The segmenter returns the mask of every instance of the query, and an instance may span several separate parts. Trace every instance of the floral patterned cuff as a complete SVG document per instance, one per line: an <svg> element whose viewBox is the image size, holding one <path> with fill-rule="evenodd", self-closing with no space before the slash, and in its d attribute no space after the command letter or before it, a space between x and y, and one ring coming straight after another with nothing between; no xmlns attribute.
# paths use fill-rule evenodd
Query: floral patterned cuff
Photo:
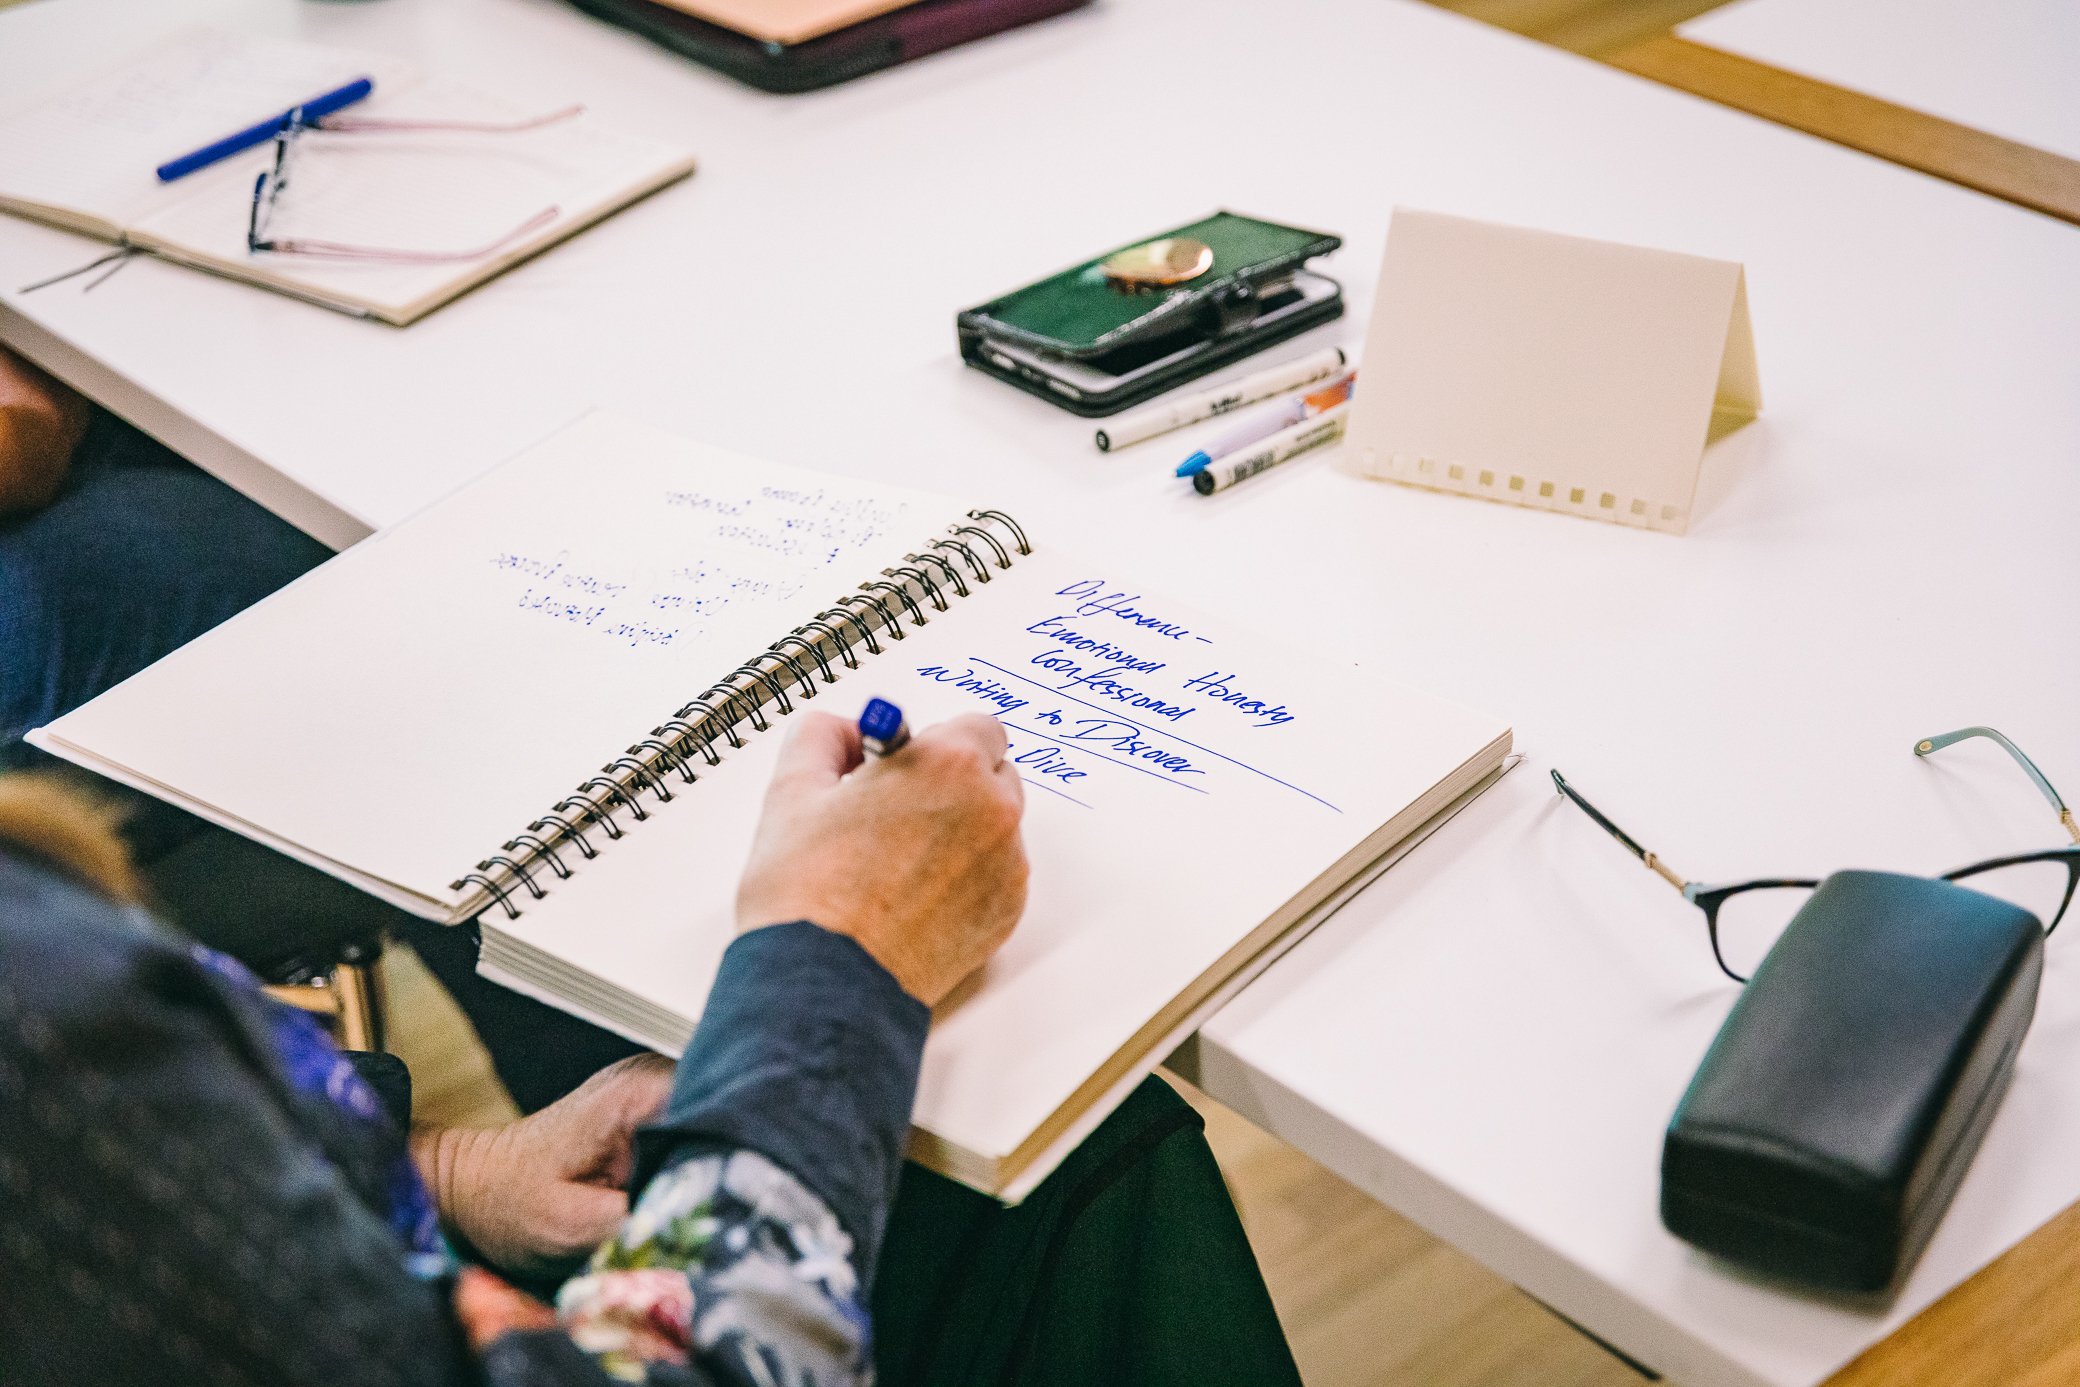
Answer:
<svg viewBox="0 0 2080 1387"><path fill-rule="evenodd" d="M565 1284L557 1299L558 1319L573 1341L618 1379L640 1383L653 1363L699 1366L724 1383L853 1384L870 1379L869 1321L860 1305L853 1242L828 1207L787 1172L754 1151L737 1150L684 1157L650 1182L615 1238L600 1248L585 1273Z"/></svg>

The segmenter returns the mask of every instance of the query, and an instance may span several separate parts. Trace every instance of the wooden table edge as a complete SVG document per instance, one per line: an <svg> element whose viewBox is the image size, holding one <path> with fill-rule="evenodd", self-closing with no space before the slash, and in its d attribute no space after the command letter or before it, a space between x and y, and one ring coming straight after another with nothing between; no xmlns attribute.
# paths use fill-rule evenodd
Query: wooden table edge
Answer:
<svg viewBox="0 0 2080 1387"><path fill-rule="evenodd" d="M1944 1387L2053 1387L2080 1381L2080 1278L2080 1203L2066 1209L1831 1377L1824 1387L1894 1387L1898 1384L1942 1383Z"/></svg>
<svg viewBox="0 0 2080 1387"><path fill-rule="evenodd" d="M2080 162L2056 154L1673 35L1664 35L1633 44L1604 58L1612 66L2070 222L2080 223Z"/></svg>

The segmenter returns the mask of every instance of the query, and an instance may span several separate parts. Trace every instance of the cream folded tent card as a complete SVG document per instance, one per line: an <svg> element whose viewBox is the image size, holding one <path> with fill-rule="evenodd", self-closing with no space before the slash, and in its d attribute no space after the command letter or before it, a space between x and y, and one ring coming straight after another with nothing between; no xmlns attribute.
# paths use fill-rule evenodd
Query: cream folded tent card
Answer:
<svg viewBox="0 0 2080 1387"><path fill-rule="evenodd" d="M1367 476L1675 533L1688 527L1702 454L1709 437L1754 417L1760 396L1742 265L1730 262L1397 208L1391 227L1344 456L1347 467Z"/></svg>

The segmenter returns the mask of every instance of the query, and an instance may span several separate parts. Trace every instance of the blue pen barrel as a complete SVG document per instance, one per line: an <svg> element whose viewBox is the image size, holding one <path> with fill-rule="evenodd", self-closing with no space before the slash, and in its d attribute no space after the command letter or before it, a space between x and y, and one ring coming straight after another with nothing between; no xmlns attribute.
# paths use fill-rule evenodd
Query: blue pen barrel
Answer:
<svg viewBox="0 0 2080 1387"><path fill-rule="evenodd" d="M170 182L272 139L300 115L306 125L364 99L373 92L372 78L360 78L202 148L161 165L155 171L160 183Z"/></svg>

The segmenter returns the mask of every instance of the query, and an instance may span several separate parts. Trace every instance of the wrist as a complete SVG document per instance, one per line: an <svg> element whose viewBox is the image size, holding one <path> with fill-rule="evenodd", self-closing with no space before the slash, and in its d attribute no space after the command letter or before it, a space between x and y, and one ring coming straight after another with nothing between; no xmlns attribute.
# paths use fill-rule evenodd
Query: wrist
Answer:
<svg viewBox="0 0 2080 1387"><path fill-rule="evenodd" d="M468 1211L472 1209L483 1184L483 1173L490 1152L501 1136L502 1129L443 1127L414 1129L408 1140L408 1150L426 1185L443 1222L454 1225L468 1235Z"/></svg>

